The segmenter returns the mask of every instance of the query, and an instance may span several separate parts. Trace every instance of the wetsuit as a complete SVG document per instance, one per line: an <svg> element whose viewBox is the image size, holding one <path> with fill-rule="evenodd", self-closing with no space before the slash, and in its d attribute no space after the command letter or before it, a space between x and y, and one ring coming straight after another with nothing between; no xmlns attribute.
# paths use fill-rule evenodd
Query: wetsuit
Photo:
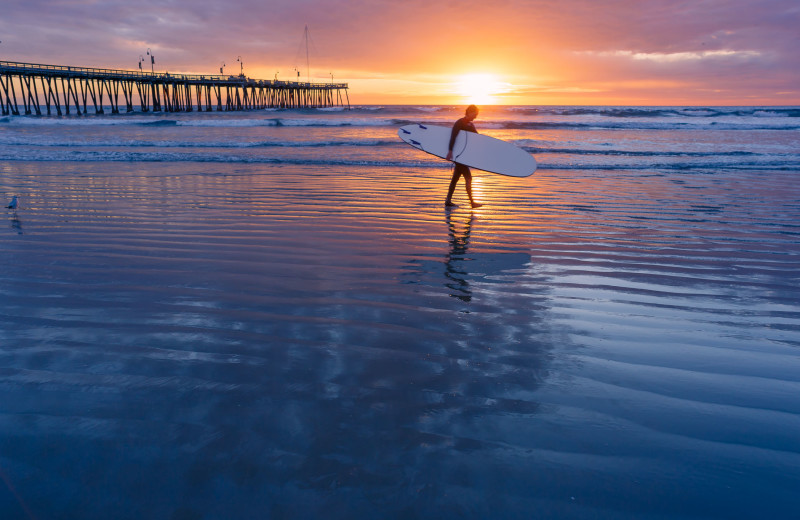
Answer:
<svg viewBox="0 0 800 520"><path fill-rule="evenodd" d="M466 117L457 120L453 127L449 144L448 150L452 151L455 141L459 132L463 130L469 132L478 133L474 125L471 121L466 121Z"/></svg>
<svg viewBox="0 0 800 520"><path fill-rule="evenodd" d="M455 163L452 177L445 203L448 205L452 205L451 199L458 181L462 175L465 180L465 185L470 202L473 207L477 207L481 205L475 203L472 196L471 183L471 172L468 166L457 162L457 157L452 158ZM474 124L465 117L456 121L452 130L448 149L451 153L459 132L463 130L469 132L477 133Z"/></svg>

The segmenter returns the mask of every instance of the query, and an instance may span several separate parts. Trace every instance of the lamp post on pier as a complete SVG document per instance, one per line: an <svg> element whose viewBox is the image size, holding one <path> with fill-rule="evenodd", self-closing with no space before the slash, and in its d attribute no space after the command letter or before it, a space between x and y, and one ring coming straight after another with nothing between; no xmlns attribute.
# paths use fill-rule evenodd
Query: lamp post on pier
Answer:
<svg viewBox="0 0 800 520"><path fill-rule="evenodd" d="M143 56L141 54L139 57L139 61L138 65L140 73L141 75L142 71L142 63L145 61Z"/></svg>
<svg viewBox="0 0 800 520"><path fill-rule="evenodd" d="M223 62L222 61L220 68L220 74L223 75L224 73L224 67L227 65Z"/></svg>
<svg viewBox="0 0 800 520"><path fill-rule="evenodd" d="M154 56L151 51L149 47L147 50L147 55L150 56L151 66L151 74L154 74L154 60L155 62Z"/></svg>
<svg viewBox="0 0 800 520"><path fill-rule="evenodd" d="M243 71L243 63L241 59L241 56L237 56L237 62L241 63L240 64L240 76L242 77L244 76Z"/></svg>

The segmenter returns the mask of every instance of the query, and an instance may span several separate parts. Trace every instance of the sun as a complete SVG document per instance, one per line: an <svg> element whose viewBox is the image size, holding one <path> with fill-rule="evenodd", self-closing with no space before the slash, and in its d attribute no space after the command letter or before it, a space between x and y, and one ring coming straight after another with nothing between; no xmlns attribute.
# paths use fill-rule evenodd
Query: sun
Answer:
<svg viewBox="0 0 800 520"><path fill-rule="evenodd" d="M503 93L507 89L507 85L500 81L495 75L486 73L472 73L461 76L456 84L456 89L459 95L461 95L467 103L479 105L496 104L496 96Z"/></svg>

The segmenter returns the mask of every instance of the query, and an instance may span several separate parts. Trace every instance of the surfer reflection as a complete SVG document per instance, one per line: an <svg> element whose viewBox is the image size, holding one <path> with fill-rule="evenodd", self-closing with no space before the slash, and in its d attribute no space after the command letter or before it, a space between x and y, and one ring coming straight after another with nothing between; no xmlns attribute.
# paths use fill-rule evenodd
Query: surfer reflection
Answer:
<svg viewBox="0 0 800 520"><path fill-rule="evenodd" d="M453 207L456 205L452 202L452 198L457 182L462 175L465 180L465 186L470 203L473 208L477 208L482 205L475 202L472 193L472 179L470 167L457 162L458 156L456 156L454 165L453 174L449 187L447 196L445 202L445 207ZM477 117L479 111L476 105L470 105L465 112L465 116L454 123L451 135L446 160L450 161L454 160L453 153L453 147L457 136L460 131L464 131L478 133L472 121Z"/></svg>
<svg viewBox="0 0 800 520"><path fill-rule="evenodd" d="M450 290L456 291L450 295L465 302L470 302L472 298L472 293L466 278L468 274L464 269L465 256L468 248L470 237L470 233L474 216L471 212L469 216L463 223L454 220L449 212L446 212L446 219L449 231L449 238L450 250L446 257L445 266L445 276L449 281L445 284Z"/></svg>

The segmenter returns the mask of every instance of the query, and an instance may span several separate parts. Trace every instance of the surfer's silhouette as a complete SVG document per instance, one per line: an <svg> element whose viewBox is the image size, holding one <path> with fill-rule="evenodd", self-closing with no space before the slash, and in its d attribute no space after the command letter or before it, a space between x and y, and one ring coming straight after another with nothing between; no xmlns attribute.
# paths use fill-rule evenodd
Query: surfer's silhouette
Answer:
<svg viewBox="0 0 800 520"><path fill-rule="evenodd" d="M452 203L452 198L457 182L462 175L465 180L465 184L470 203L473 208L477 208L482 205L475 202L472 193L472 179L470 167L457 162L456 156L453 173L445 203L445 207L454 207L456 204ZM463 130L469 132L478 133L472 121L477 117L479 111L476 105L471 105L466 109L465 116L454 123L451 135L446 160L453 161L453 147L458 133Z"/></svg>

